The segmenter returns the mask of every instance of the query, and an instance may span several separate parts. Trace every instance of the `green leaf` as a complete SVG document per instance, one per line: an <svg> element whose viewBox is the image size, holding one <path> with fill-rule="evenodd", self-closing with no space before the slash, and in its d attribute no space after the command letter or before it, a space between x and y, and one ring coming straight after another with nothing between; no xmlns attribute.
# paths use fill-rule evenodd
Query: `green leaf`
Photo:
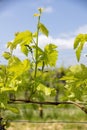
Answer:
<svg viewBox="0 0 87 130"><path fill-rule="evenodd" d="M13 56L9 59L9 64L7 65L11 66L16 64L17 62L18 64L22 61L18 58L19 57Z"/></svg>
<svg viewBox="0 0 87 130"><path fill-rule="evenodd" d="M78 61L79 61L81 56L81 52L83 49L83 47L85 43L87 40L87 34L81 34L77 35L77 36L74 41L74 48L76 51L76 56Z"/></svg>
<svg viewBox="0 0 87 130"><path fill-rule="evenodd" d="M76 66L72 66L69 68L70 72L72 72L74 74L78 73L83 70L82 69L81 65L74 65Z"/></svg>
<svg viewBox="0 0 87 130"><path fill-rule="evenodd" d="M39 17L41 15L37 13L34 14L35 17Z"/></svg>
<svg viewBox="0 0 87 130"><path fill-rule="evenodd" d="M49 66L47 65L51 66L55 66L56 64L56 62L58 58L58 51L56 50L57 46L53 44L49 44L45 46L44 51L42 49L38 48L38 66L42 66L42 65L44 61L44 65L46 65Z"/></svg>
<svg viewBox="0 0 87 130"><path fill-rule="evenodd" d="M21 45L21 52L23 52L27 57L28 55L28 53L29 51L27 47L23 45Z"/></svg>
<svg viewBox="0 0 87 130"><path fill-rule="evenodd" d="M71 94L67 97L70 99L75 98L75 95L72 91Z"/></svg>
<svg viewBox="0 0 87 130"><path fill-rule="evenodd" d="M76 49L80 43L81 41L82 38L83 40L83 34L80 34L75 38L74 43L74 49Z"/></svg>
<svg viewBox="0 0 87 130"><path fill-rule="evenodd" d="M2 94L0 91L0 107L6 107L4 106L7 104L8 100L8 96L6 92L2 92ZM3 106L1 106L1 105L2 105Z"/></svg>
<svg viewBox="0 0 87 130"><path fill-rule="evenodd" d="M53 89L52 88L48 88L48 87L42 84L39 84L37 87L38 92L39 91L42 91L44 94L48 96L49 95L50 95Z"/></svg>
<svg viewBox="0 0 87 130"><path fill-rule="evenodd" d="M27 59L25 59L25 60L17 62L16 62L8 67L8 71L11 72L15 73L14 74L14 78L16 78L23 74L25 71L29 70L30 66L30 61Z"/></svg>
<svg viewBox="0 0 87 130"><path fill-rule="evenodd" d="M13 42L15 48L18 44L23 45L30 44L32 41L32 33L30 31L26 30L26 31L18 33L18 35L16 35L14 41Z"/></svg>
<svg viewBox="0 0 87 130"><path fill-rule="evenodd" d="M30 68L30 61L27 59L23 60L22 64L23 62L24 71L31 69Z"/></svg>
<svg viewBox="0 0 87 130"><path fill-rule="evenodd" d="M80 44L78 48L76 50L76 56L78 61L79 61L81 56L81 52L83 48L83 45L85 44Z"/></svg>
<svg viewBox="0 0 87 130"><path fill-rule="evenodd" d="M13 44L13 40L12 42L8 42L7 44L7 48L11 49L9 50L12 51L17 47Z"/></svg>
<svg viewBox="0 0 87 130"><path fill-rule="evenodd" d="M7 60L11 57L11 53L8 52L4 52L3 55L3 57Z"/></svg>
<svg viewBox="0 0 87 130"><path fill-rule="evenodd" d="M2 102L0 104L0 108L6 109L6 105Z"/></svg>
<svg viewBox="0 0 87 130"><path fill-rule="evenodd" d="M78 79L73 76L62 76L64 77L59 80L67 80L65 81L70 80L71 81L72 80L76 80Z"/></svg>
<svg viewBox="0 0 87 130"><path fill-rule="evenodd" d="M15 107L12 107L8 105L7 108L9 110L13 112L14 113L19 114L19 109Z"/></svg>
<svg viewBox="0 0 87 130"><path fill-rule="evenodd" d="M34 32L33 35L33 37L37 37L37 32Z"/></svg>
<svg viewBox="0 0 87 130"><path fill-rule="evenodd" d="M3 87L4 85L4 83L2 82L0 82L0 87Z"/></svg>
<svg viewBox="0 0 87 130"><path fill-rule="evenodd" d="M40 32L47 36L48 36L49 32L47 28L43 25L45 24L39 23L39 26Z"/></svg>
<svg viewBox="0 0 87 130"><path fill-rule="evenodd" d="M6 65L0 65L0 79L1 77L0 81L2 84L6 75L6 71L7 67Z"/></svg>
<svg viewBox="0 0 87 130"><path fill-rule="evenodd" d="M3 87L0 89L1 93L7 91L5 92L10 91L17 91L17 88L19 87Z"/></svg>
<svg viewBox="0 0 87 130"><path fill-rule="evenodd" d="M8 42L7 44L7 48L9 48L11 46L12 42Z"/></svg>
<svg viewBox="0 0 87 130"><path fill-rule="evenodd" d="M42 8L38 8L39 12L42 13L44 9Z"/></svg>

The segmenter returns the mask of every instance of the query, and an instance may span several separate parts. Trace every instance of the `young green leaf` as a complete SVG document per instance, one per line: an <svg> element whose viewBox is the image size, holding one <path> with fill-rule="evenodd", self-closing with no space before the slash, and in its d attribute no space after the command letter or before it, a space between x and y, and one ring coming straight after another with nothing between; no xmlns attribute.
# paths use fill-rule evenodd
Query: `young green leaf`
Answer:
<svg viewBox="0 0 87 130"><path fill-rule="evenodd" d="M8 68L18 63L19 65L21 61L18 57L15 56L12 56L9 60L8 64Z"/></svg>
<svg viewBox="0 0 87 130"><path fill-rule="evenodd" d="M16 62L8 67L8 71L14 73L14 78L13 76L14 79L22 75L22 74L28 70L29 70L30 66L30 61L27 59L25 59L25 60L17 62Z"/></svg>
<svg viewBox="0 0 87 130"><path fill-rule="evenodd" d="M18 33L18 34L15 38L13 43L15 47L16 46L19 44L22 45L30 44L32 41L32 33L30 31L26 30L26 31Z"/></svg>
<svg viewBox="0 0 87 130"><path fill-rule="evenodd" d="M13 91L17 91L18 86L14 86L16 87L11 88L13 87L2 87L0 90L2 94L2 92Z"/></svg>
<svg viewBox="0 0 87 130"><path fill-rule="evenodd" d="M46 28L44 24L40 23L39 24L39 28L40 32L47 36L48 36L49 32L47 28Z"/></svg>
<svg viewBox="0 0 87 130"><path fill-rule="evenodd" d="M39 17L41 15L37 13L34 14L35 17Z"/></svg>
<svg viewBox="0 0 87 130"><path fill-rule="evenodd" d="M25 71L26 71L30 69L30 63L29 59L25 59L25 61L24 59L22 63L23 63L24 72Z"/></svg>
<svg viewBox="0 0 87 130"><path fill-rule="evenodd" d="M57 46L53 44L49 43L51 44L46 45L43 52L39 50L38 49L39 52L38 53L40 58L39 65L41 64L42 66L43 61L45 65L55 66L56 62L58 58L58 51L56 50Z"/></svg>
<svg viewBox="0 0 87 130"><path fill-rule="evenodd" d="M80 59L81 53L81 46L80 46L76 49L76 53L77 61L81 60Z"/></svg>
<svg viewBox="0 0 87 130"><path fill-rule="evenodd" d="M7 44L7 48L10 48L10 52L11 51L14 49L13 42L8 42Z"/></svg>
<svg viewBox="0 0 87 130"><path fill-rule="evenodd" d="M21 52L23 52L27 57L29 52L29 51L27 47L23 45L21 45Z"/></svg>
<svg viewBox="0 0 87 130"><path fill-rule="evenodd" d="M5 52L4 51L3 56L7 61L11 56L10 52Z"/></svg>
<svg viewBox="0 0 87 130"><path fill-rule="evenodd" d="M74 48L76 51L76 55L78 62L80 60L82 49L83 51L83 47L85 43L87 40L87 35L85 34L79 34L75 39L74 44Z"/></svg>
<svg viewBox="0 0 87 130"><path fill-rule="evenodd" d="M79 46L80 42L82 42L84 38L83 35L84 34L81 34L77 35L77 36L74 41L74 49L75 49Z"/></svg>
<svg viewBox="0 0 87 130"><path fill-rule="evenodd" d="M48 95L47 96L51 94L51 92L53 89L52 88L48 88L48 87L42 84L39 84L37 87L38 92L39 91L43 91L42 92L46 94L44 95Z"/></svg>
<svg viewBox="0 0 87 130"><path fill-rule="evenodd" d="M38 9L41 15L41 13L42 13L44 9L42 8L38 8Z"/></svg>
<svg viewBox="0 0 87 130"><path fill-rule="evenodd" d="M37 32L34 32L33 35L34 38L37 37Z"/></svg>

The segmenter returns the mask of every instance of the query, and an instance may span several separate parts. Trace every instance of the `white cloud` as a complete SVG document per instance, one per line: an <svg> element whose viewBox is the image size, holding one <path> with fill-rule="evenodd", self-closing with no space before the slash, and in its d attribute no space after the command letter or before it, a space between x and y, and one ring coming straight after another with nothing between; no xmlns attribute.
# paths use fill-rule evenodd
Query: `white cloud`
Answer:
<svg viewBox="0 0 87 130"><path fill-rule="evenodd" d="M39 38L39 46L42 48L44 48L45 45L51 43L53 43L58 46L59 54L60 52L59 56L58 65L62 64L64 62L67 66L68 64L68 66L72 64L73 61L73 64L76 64L76 59L75 54L73 50L73 47L75 36L80 33L86 33L86 31L87 25L84 26L79 28L75 31L75 32L67 34L64 33L63 36L65 37L60 37L54 38L51 36L47 37L43 35L40 35ZM19 45L16 50L14 52L15 56L16 55L22 59L26 58L25 57L24 54L21 53ZM85 56L82 56L82 63L84 62L85 64L84 57ZM82 55L84 55L83 53ZM68 62L67 60L68 58Z"/></svg>
<svg viewBox="0 0 87 130"><path fill-rule="evenodd" d="M60 34L60 36L56 38L51 37L53 36L46 37L42 35L39 36L39 44L42 48L48 43L53 43L57 45L59 49L73 49L74 40L77 35L81 33L87 33L87 25L85 25L83 26L78 28L75 32L71 32L68 34L64 33Z"/></svg>
<svg viewBox="0 0 87 130"><path fill-rule="evenodd" d="M19 44L15 50L14 50L13 54L19 57L20 58L24 59L26 56L21 52Z"/></svg>
<svg viewBox="0 0 87 130"><path fill-rule="evenodd" d="M53 9L50 5L48 8L47 6L44 10L44 12L48 13L52 13L53 11Z"/></svg>
<svg viewBox="0 0 87 130"><path fill-rule="evenodd" d="M74 40L76 35L80 33L86 33L87 31L86 32L87 28L87 25L86 25L84 26L83 26L79 28L74 32L73 33L71 32L68 34L63 33L62 38L61 36L56 38L54 38L51 36L47 37L43 35L40 35L39 38L39 46L42 48L44 48L45 45L51 43L53 43L58 46L58 50L61 49L65 50L66 49L73 49ZM17 49L13 52L20 57L24 57L22 53L21 54L20 50L18 46Z"/></svg>
<svg viewBox="0 0 87 130"><path fill-rule="evenodd" d="M52 36L46 37L42 35L40 35L39 38L39 46L41 46L43 48L46 44L53 43L58 46L59 49L69 49L73 48L74 38L71 37L67 39L65 38L66 39L60 38L53 38Z"/></svg>

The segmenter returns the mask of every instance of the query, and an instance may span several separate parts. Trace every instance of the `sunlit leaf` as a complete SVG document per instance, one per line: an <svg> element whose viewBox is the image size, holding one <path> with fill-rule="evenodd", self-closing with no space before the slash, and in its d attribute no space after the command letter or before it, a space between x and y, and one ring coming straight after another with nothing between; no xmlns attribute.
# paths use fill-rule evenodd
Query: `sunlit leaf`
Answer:
<svg viewBox="0 0 87 130"><path fill-rule="evenodd" d="M1 108L5 109L6 107L6 106L2 101L0 104L0 108Z"/></svg>
<svg viewBox="0 0 87 130"><path fill-rule="evenodd" d="M18 44L22 45L29 44L32 42L32 33L30 31L26 30L26 31L18 33L18 34L15 38L13 42L14 46L17 46Z"/></svg>
<svg viewBox="0 0 87 130"><path fill-rule="evenodd" d="M37 88L38 91L41 91L45 93L45 95L50 95L52 90L54 89L49 88L46 86L42 84L39 84Z"/></svg>
<svg viewBox="0 0 87 130"><path fill-rule="evenodd" d="M84 39L84 35L83 34L79 34L79 36L78 34L74 41L74 48L75 50Z"/></svg>
<svg viewBox="0 0 87 130"><path fill-rule="evenodd" d="M34 32L33 35L33 37L37 37L37 32Z"/></svg>
<svg viewBox="0 0 87 130"><path fill-rule="evenodd" d="M19 113L19 109L15 107L9 106L8 104L7 109L13 112L14 113L18 114Z"/></svg>
<svg viewBox="0 0 87 130"><path fill-rule="evenodd" d="M76 55L78 62L80 60L81 54L83 47L84 44L80 44L78 48L76 50Z"/></svg>
<svg viewBox="0 0 87 130"><path fill-rule="evenodd" d="M17 62L16 62L10 66L9 65L8 71L13 72L15 76L13 77L15 78L21 75L26 71L29 70L30 66L30 61L27 59L25 59L25 60Z"/></svg>
<svg viewBox="0 0 87 130"><path fill-rule="evenodd" d="M20 64L21 60L17 57L16 56L12 56L9 60L8 65L9 63L9 67L10 66L17 64Z"/></svg>
<svg viewBox="0 0 87 130"><path fill-rule="evenodd" d="M83 51L83 47L85 43L86 41L87 43L87 34L81 34L77 35L77 36L74 41L74 48L76 51L76 55L78 62L80 60L82 49Z"/></svg>
<svg viewBox="0 0 87 130"><path fill-rule="evenodd" d="M25 71L30 69L30 61L28 59L24 59L26 60L23 60L22 64L23 62L23 65Z"/></svg>
<svg viewBox="0 0 87 130"><path fill-rule="evenodd" d="M10 87L2 87L2 88L0 89L2 93L3 92L7 91L5 92L10 91L17 91L17 88L19 87L12 87L14 88Z"/></svg>
<svg viewBox="0 0 87 130"><path fill-rule="evenodd" d="M2 82L0 82L0 87L3 87L4 85L4 83Z"/></svg>
<svg viewBox="0 0 87 130"><path fill-rule="evenodd" d="M27 56L28 56L28 52L29 52L28 48L26 46L22 45L21 47L21 51Z"/></svg>
<svg viewBox="0 0 87 130"><path fill-rule="evenodd" d="M7 61L11 56L10 52L5 52L4 51L3 56Z"/></svg>
<svg viewBox="0 0 87 130"><path fill-rule="evenodd" d="M40 58L40 62L39 65L42 65L43 61L45 65L54 66L56 65L56 62L58 58L58 51L56 50L57 46L53 44L49 44L45 46L44 51L43 51L39 49L38 50L38 54Z"/></svg>
<svg viewBox="0 0 87 130"><path fill-rule="evenodd" d="M38 8L39 12L42 13L44 9L45 8Z"/></svg>
<svg viewBox="0 0 87 130"><path fill-rule="evenodd" d="M40 16L40 14L36 13L33 15L36 17Z"/></svg>
<svg viewBox="0 0 87 130"><path fill-rule="evenodd" d="M49 32L48 29L43 25L45 24L39 23L39 27L40 31L41 32L45 35L48 36Z"/></svg>

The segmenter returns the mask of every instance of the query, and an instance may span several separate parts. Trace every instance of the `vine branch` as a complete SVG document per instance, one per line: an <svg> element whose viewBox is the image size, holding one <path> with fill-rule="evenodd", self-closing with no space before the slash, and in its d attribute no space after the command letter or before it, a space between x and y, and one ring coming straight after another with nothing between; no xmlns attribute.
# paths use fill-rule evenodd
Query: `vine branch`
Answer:
<svg viewBox="0 0 87 130"><path fill-rule="evenodd" d="M85 104L83 103L79 103L71 101L63 101L53 102L47 101L43 102L39 101L34 101L22 99L14 99L16 100L11 100L7 103L24 103L37 104L50 105L54 105L67 104L72 104L78 107L87 114L87 108L86 108L81 104Z"/></svg>

